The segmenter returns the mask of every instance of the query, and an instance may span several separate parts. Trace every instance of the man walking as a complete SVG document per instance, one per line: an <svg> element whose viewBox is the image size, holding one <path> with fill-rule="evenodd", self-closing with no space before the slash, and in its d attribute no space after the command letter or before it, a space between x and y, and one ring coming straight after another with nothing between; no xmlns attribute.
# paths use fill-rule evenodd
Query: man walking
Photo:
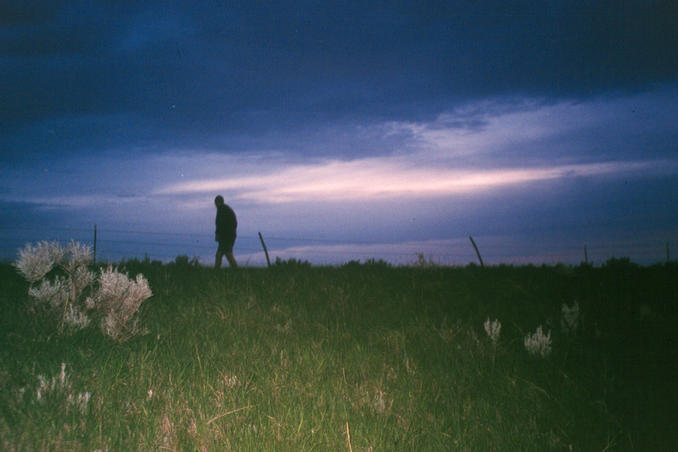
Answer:
<svg viewBox="0 0 678 452"><path fill-rule="evenodd" d="M237 221L235 213L229 206L225 204L222 195L217 195L214 200L217 211L215 224L216 224L215 240L218 244L215 260L215 268L220 268L223 256L225 253L230 266L234 268L238 266L233 255L233 247L236 237Z"/></svg>

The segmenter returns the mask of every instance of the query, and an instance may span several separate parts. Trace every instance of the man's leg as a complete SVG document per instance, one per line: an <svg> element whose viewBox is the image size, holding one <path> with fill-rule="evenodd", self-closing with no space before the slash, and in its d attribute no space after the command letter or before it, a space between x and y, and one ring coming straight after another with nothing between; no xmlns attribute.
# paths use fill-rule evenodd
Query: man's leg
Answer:
<svg viewBox="0 0 678 452"><path fill-rule="evenodd" d="M223 255L221 249L221 247L219 247L216 252L215 261L215 269L219 269L221 266Z"/></svg>
<svg viewBox="0 0 678 452"><path fill-rule="evenodd" d="M232 251L225 254L229 263L230 267L235 268L237 268L237 263L235 259Z"/></svg>

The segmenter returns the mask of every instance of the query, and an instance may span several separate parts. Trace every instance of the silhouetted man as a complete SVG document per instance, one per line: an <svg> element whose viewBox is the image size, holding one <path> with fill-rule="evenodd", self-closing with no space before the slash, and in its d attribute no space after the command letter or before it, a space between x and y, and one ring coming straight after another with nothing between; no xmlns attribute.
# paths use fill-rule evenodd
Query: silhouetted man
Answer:
<svg viewBox="0 0 678 452"><path fill-rule="evenodd" d="M237 221L235 213L229 206L225 204L222 195L215 196L215 204L217 211L215 224L216 224L215 240L218 244L215 260L215 268L220 269L224 253L231 267L237 267L236 261L233 255L233 247L236 237Z"/></svg>

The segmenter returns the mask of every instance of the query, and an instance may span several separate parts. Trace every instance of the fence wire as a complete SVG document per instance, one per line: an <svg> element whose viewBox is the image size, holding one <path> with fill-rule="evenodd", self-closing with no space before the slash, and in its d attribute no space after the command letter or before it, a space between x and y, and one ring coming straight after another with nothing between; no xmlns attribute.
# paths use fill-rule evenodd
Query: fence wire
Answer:
<svg viewBox="0 0 678 452"><path fill-rule="evenodd" d="M291 237L272 234L264 237L272 260L279 258L283 260L294 259L319 264L339 264L351 261L382 260L396 264L430 263L444 265L463 265L478 261L468 237L445 240L396 243L392 244L361 240L341 240L313 237ZM644 264L664 262L672 259L670 241L657 239L629 241L622 243L594 244L550 243L542 248L536 243L529 247L522 243L503 243L476 237L483 260L488 264L543 264L554 264L558 262L578 264L586 260L590 263L601 263L612 257L629 257L632 261ZM97 228L96 245L96 260L114 262L135 258L139 259L146 258L168 262L180 256L196 258L203 264L211 264L216 249L213 234L199 233ZM94 248L94 228L78 227L6 227L0 227L0 257L4 260L15 260L17 251L27 244L43 240L56 241L65 244L72 240L88 244ZM243 234L238 236L234 250L236 256L243 265L266 265L265 257L258 235Z"/></svg>

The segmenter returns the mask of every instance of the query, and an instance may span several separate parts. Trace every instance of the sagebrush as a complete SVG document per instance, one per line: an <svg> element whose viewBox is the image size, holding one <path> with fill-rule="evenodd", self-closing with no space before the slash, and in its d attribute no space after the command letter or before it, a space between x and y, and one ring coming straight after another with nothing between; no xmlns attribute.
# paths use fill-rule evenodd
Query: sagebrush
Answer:
<svg viewBox="0 0 678 452"><path fill-rule="evenodd" d="M89 246L73 241L66 247L57 242L41 241L34 245L28 244L20 251L15 266L29 283L28 295L32 303L30 309L56 323L59 333L73 332L88 326L93 318L98 320L102 332L114 340L122 342L143 332L138 315L142 302L152 296L152 292L145 277L139 273L134 281L111 266L96 273L89 269L91 258L91 250Z"/></svg>

